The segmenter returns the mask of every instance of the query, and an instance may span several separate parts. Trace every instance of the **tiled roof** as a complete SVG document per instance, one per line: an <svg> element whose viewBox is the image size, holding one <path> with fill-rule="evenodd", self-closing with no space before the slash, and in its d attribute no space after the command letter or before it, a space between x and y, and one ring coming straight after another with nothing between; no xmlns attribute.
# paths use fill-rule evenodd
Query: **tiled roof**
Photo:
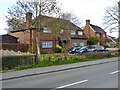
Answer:
<svg viewBox="0 0 120 90"><path fill-rule="evenodd" d="M4 37L5 36L5 37L8 36L18 39L18 38L9 34L4 34L4 35L0 35L0 37Z"/></svg>
<svg viewBox="0 0 120 90"><path fill-rule="evenodd" d="M90 25L97 33L101 33L105 32L101 27L94 25L90 24Z"/></svg>
<svg viewBox="0 0 120 90"><path fill-rule="evenodd" d="M116 38L109 35L106 35L113 40L113 41L118 42L118 38L117 40Z"/></svg>
<svg viewBox="0 0 120 90"><path fill-rule="evenodd" d="M48 28L50 25L48 25L49 22L49 24L54 22L54 21L58 19L59 18L55 18L46 16L41 16L41 21L40 19L41 24L41 28L45 28L44 27ZM65 30L79 30L84 31L82 29L75 25L71 22L71 21L67 20L62 21L65 22L63 23L67 25L65 25ZM36 27L36 21L38 21L39 22L37 18L36 18L32 20L32 25L29 27L27 29L25 24L27 23L22 24L24 25L19 28L11 32L15 32L18 31L16 32L29 29L34 28L38 28L39 26ZM59 21L61 21L64 19L59 19ZM61 26L62 28L62 23Z"/></svg>

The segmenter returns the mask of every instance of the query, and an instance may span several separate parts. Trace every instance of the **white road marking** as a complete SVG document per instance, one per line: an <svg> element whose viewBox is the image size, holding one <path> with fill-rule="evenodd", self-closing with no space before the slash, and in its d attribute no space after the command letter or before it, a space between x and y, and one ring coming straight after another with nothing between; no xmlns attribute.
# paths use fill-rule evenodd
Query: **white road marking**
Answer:
<svg viewBox="0 0 120 90"><path fill-rule="evenodd" d="M112 72L109 74L115 74L119 72L120 72L120 70Z"/></svg>
<svg viewBox="0 0 120 90"><path fill-rule="evenodd" d="M81 81L80 81L73 83L66 85L55 88L58 89L68 87L74 85L86 82L89 80L83 80Z"/></svg>

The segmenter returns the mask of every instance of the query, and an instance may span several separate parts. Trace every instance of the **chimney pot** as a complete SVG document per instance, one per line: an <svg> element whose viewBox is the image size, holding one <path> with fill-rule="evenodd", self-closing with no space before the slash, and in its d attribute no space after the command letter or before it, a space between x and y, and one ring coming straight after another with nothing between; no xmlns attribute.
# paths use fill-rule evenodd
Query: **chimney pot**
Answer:
<svg viewBox="0 0 120 90"><path fill-rule="evenodd" d="M90 20L86 20L86 25L90 25Z"/></svg>

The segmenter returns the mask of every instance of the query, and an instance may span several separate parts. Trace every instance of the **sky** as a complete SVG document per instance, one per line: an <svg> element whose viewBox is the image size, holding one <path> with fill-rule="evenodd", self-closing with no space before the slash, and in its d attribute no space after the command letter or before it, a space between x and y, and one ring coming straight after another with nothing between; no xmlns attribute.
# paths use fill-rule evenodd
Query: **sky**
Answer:
<svg viewBox="0 0 120 90"><path fill-rule="evenodd" d="M99 26L102 28L104 27L103 23L103 19L105 12L105 11L107 7L115 5L115 3L119 0L56 0L61 4L61 8L63 12L71 12L75 14L80 20L82 23L82 25L80 25L84 27L85 26L85 22L88 18L89 19L91 24ZM5 34L8 32L4 29L8 27L7 26L5 15L7 15L8 8L9 8L14 5L15 5L17 0L0 0L0 28L1 26L0 36L1 34ZM118 33L116 32L111 33L108 31L107 30L107 34L115 37L118 37ZM83 27L79 27L81 28Z"/></svg>

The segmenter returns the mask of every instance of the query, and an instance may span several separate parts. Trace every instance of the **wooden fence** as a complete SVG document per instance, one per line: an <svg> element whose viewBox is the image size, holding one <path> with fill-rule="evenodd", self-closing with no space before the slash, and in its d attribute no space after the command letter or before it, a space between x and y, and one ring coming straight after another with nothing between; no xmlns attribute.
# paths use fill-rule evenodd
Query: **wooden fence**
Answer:
<svg viewBox="0 0 120 90"><path fill-rule="evenodd" d="M7 50L19 51L24 52L28 52L29 47L28 44L24 44L16 43L0 43L0 49Z"/></svg>

